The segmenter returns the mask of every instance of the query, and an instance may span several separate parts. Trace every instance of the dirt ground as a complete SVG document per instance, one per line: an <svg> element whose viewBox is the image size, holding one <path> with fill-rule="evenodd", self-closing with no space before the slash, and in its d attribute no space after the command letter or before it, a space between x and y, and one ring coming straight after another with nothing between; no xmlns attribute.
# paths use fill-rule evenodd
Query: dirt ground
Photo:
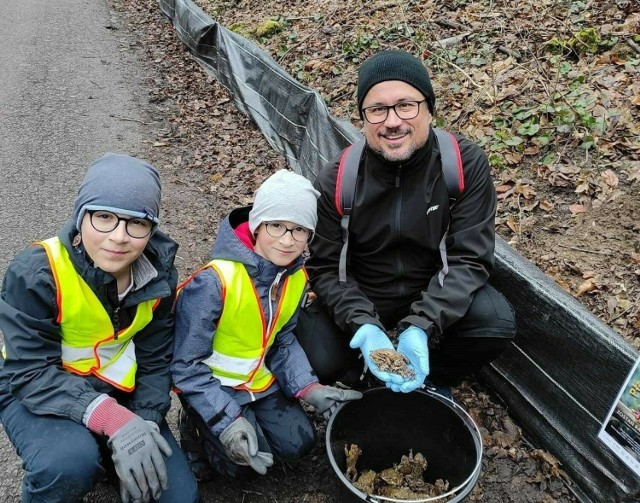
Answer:
<svg viewBox="0 0 640 503"><path fill-rule="evenodd" d="M550 275L635 347L640 347L640 237L638 185L638 112L640 89L628 77L638 74L638 65L613 66L626 91L611 87L609 107L628 106L634 113L619 120L622 139L616 147L602 132L599 145L609 145L609 150L580 150L571 134L562 138L563 158L545 163L529 150L501 150L493 142L486 145L500 157L493 157L496 185L501 201L497 220L498 232L522 254ZM236 111L226 92L194 62L160 12L157 0L108 0L115 13L113 30L121 30L123 49L138 53L149 71L150 114L163 124L155 138L148 138L145 157L161 169L166 190L180 192L186 181L195 182L201 193L185 192L185 200L165 209L167 222L178 230L173 236L183 247L177 263L183 278L206 261L219 221L235 206L247 204L261 181L278 168L287 167L283 159L271 149L249 120ZM405 8L387 19L398 19L420 3L360 2L329 2L325 5L291 0L286 2L199 2L228 26L234 25L274 54L292 75L324 93L334 115L354 118L352 105L354 72L362 51L351 57L345 45L335 46L330 34L370 24L385 9ZM472 379L454 391L454 398L470 413L482 430L484 449L482 476L468 501L532 503L574 502L570 483L558 462L548 453L528 444L502 404L484 385ZM299 502L322 503L343 501L324 449L324 420L315 417L320 440L313 452L296 466L276 465L269 474L244 483L220 478L202 485L205 502ZM439 114L449 117L449 125L463 132L472 131L473 119L484 103L471 85L466 98L455 105L456 92L449 74L434 77L435 88L446 93ZM257 38L250 27L270 18L289 22L280 39ZM614 31L634 20L633 3L621 1L609 23ZM477 18L503 22L517 7L492 2L493 12L476 12ZM337 83L329 85L320 63L328 58L341 68ZM530 33L550 29L549 22L529 17L525 20ZM608 15L601 2L590 2L594 17ZM456 14L477 2L447 2ZM376 44L357 35L364 52L377 50ZM528 137L527 149L544 148L544 141ZM395 45L404 46L414 33L402 33ZM453 36L452 23L438 37ZM465 73L474 82L480 82L475 74ZM469 19L453 18L460 26ZM553 3L543 0L545 10Z"/></svg>

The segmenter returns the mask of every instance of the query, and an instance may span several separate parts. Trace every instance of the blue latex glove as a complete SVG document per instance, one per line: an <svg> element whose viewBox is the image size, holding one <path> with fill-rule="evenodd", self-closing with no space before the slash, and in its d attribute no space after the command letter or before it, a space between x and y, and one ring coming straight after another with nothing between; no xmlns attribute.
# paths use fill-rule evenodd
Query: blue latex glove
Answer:
<svg viewBox="0 0 640 503"><path fill-rule="evenodd" d="M402 332L399 337L399 341L397 351L405 356L409 361L409 366L415 371L415 379L398 384L393 383L389 386L393 391L407 393L422 387L426 378L430 373L429 361L428 338L425 332L417 326L411 326Z"/></svg>
<svg viewBox="0 0 640 503"><path fill-rule="evenodd" d="M387 385L393 383L400 385L405 380L400 376L386 372L380 371L375 363L370 359L370 353L375 350L382 349L394 349L393 345L386 334L377 326L371 324L365 324L359 328L353 337L350 342L350 347L354 349L359 348L363 356L366 365L373 375Z"/></svg>

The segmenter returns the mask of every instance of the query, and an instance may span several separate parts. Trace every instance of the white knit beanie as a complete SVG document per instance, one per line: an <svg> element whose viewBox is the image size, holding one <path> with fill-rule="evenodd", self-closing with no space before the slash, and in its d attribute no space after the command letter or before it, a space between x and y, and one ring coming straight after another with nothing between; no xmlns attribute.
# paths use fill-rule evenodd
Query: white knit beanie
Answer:
<svg viewBox="0 0 640 503"><path fill-rule="evenodd" d="M314 231L317 223L317 199L321 194L314 189L310 181L301 175L283 169L278 171L265 180L256 192L253 207L249 214L249 227L252 234L263 221L287 221Z"/></svg>

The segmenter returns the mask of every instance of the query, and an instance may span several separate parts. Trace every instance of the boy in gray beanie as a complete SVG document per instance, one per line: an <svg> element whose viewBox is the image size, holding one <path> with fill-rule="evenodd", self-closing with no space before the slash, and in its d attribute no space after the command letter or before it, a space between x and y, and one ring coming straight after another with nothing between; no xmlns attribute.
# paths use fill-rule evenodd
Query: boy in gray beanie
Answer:
<svg viewBox="0 0 640 503"><path fill-rule="evenodd" d="M307 179L290 171L280 170L268 178L256 192L254 206L233 210L220 226L212 252L212 260L184 283L176 303L176 343L171 370L183 407L180 430L182 445L198 478L208 478L211 467L220 473L240 478L254 473L265 474L275 460L294 461L310 451L315 442L315 429L297 400L302 400L327 416L340 402L360 398L361 393L320 385L293 333L301 302L307 287L307 276L303 266L302 254L313 236L317 221L316 210L318 193Z"/></svg>
<svg viewBox="0 0 640 503"><path fill-rule="evenodd" d="M279 170L265 181L256 192L253 207L249 214L249 226L251 233L254 233L259 225L266 221L283 220L295 223L313 232L317 222L317 199L320 194L313 187L310 181L298 174L285 170Z"/></svg>
<svg viewBox="0 0 640 503"><path fill-rule="evenodd" d="M161 190L158 172L147 163L126 155L107 154L90 165L79 190L71 220L57 236L38 242L20 253L8 267L0 297L0 324L5 344L0 369L0 420L24 462L23 501L79 501L114 467L122 501L199 502L197 484L164 418L170 406L171 379L167 363L171 358L173 343L173 305L178 274L173 264L178 244L157 230ZM111 459L101 457L105 450L112 452Z"/></svg>

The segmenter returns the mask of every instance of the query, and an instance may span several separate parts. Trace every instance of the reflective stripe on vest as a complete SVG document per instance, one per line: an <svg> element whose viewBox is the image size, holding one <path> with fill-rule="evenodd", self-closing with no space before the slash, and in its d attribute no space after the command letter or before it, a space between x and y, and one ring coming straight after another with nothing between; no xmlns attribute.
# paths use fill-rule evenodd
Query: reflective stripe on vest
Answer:
<svg viewBox="0 0 640 503"><path fill-rule="evenodd" d="M220 277L223 287L223 309L212 342L212 355L203 362L211 368L213 374L225 386L238 387L254 392L258 392L267 389L275 379L265 364L265 357L274 340L276 335L293 316L301 301L307 282L307 274L303 268L285 278L272 319L266 317L258 294L243 264L237 262L222 260L214 260L205 267L212 267Z"/></svg>
<svg viewBox="0 0 640 503"><path fill-rule="evenodd" d="M58 317L56 321L60 324L63 368L70 372L81 375L92 374L120 389L131 392L135 387L135 377L137 366L133 336L143 328L152 320L154 308L159 299L151 299L138 305L132 324L114 335L114 328L107 312L89 286L76 271L70 259L67 251L58 238L54 237L38 243L43 246L47 254L53 273L57 295Z"/></svg>

